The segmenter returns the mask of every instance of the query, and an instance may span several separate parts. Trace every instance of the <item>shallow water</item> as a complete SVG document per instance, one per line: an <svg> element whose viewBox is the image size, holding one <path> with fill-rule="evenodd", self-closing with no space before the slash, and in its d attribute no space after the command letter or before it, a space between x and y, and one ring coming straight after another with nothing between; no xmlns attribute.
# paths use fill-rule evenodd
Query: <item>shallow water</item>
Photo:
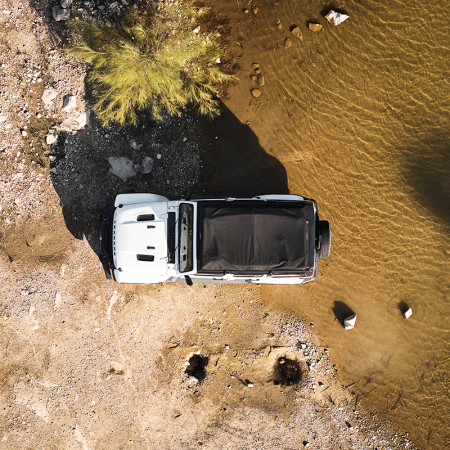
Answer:
<svg viewBox="0 0 450 450"><path fill-rule="evenodd" d="M282 163L286 171L289 191L317 199L322 218L330 221L333 235L332 254L328 260L321 261L318 280L304 287L262 287L267 304L274 307L292 310L312 322L340 372L342 383L349 384L361 403L382 418L387 418L421 448L441 448L448 443L449 384L448 321L449 274L450 168L449 134L450 130L449 48L448 21L442 3L437 1L340 2L336 5L346 10L351 18L337 28L326 23L322 15L324 3L293 0L257 2L258 13L242 13L247 3L222 1L216 4L218 10L229 16L234 27L232 53L237 56L239 83L230 89L226 105L242 123L248 123L263 149ZM250 95L252 62L259 63L266 82L257 100ZM345 332L336 317L346 306L358 315L356 329ZM305 23L310 19L316 19L325 26L319 34L309 31ZM412 318L405 320L400 313L399 302L406 302L413 310ZM303 42L291 35L288 28L295 23L303 31ZM286 37L292 37L292 47L286 48L283 44ZM283 30L275 28L279 19Z"/></svg>

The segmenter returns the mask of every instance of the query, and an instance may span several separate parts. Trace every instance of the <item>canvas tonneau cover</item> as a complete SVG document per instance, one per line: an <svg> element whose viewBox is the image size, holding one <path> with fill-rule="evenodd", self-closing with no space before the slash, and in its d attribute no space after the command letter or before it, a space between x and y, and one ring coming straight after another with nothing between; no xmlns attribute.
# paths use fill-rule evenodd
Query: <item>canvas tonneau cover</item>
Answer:
<svg viewBox="0 0 450 450"><path fill-rule="evenodd" d="M265 273L288 272L296 273L305 271L314 266L315 224L314 209L311 202L291 201L221 201L198 202L198 271L205 273L225 272L238 273L246 273L261 272Z"/></svg>

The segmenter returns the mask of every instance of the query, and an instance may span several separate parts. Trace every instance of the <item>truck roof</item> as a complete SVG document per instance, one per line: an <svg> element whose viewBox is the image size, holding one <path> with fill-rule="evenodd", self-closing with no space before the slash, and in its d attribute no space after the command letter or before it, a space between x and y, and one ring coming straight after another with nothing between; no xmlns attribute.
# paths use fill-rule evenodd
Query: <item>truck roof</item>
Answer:
<svg viewBox="0 0 450 450"><path fill-rule="evenodd" d="M260 272L299 272L307 270L314 265L315 220L313 204L307 201L272 201L250 200L224 201L198 201L197 215L198 231L198 272L222 272L227 271L239 273Z"/></svg>

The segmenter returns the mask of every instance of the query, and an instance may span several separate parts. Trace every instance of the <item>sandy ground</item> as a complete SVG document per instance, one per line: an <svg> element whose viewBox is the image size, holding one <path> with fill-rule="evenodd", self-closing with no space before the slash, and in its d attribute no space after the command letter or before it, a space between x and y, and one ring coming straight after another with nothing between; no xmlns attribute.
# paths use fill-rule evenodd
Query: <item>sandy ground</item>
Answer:
<svg viewBox="0 0 450 450"><path fill-rule="evenodd" d="M293 316L273 312L261 303L260 287L199 285L122 286L106 281L96 253L98 246L97 216L106 195L146 188L174 196L192 188L205 189L197 184L201 166L199 155L234 118L198 137L205 125L188 117L158 125L146 121L140 128L101 130L94 118L77 134L60 131L60 125L66 118L60 110L64 94L76 94L78 114L84 112L84 70L66 58L59 48L62 31L50 21L48 5L30 5L26 2L1 0L1 123L0 316L0 448L30 448L268 448L407 448L412 444L374 416L363 411L347 386L342 386L325 348L321 347L309 324ZM125 156L135 161L145 154L156 162L152 174L140 174L126 183L109 172L108 157ZM211 180L211 190L219 193L228 180L212 170L204 176ZM41 95L48 86L56 89L58 95L48 109L42 104ZM279 176L280 192L285 181L282 169L267 155L268 164ZM50 128L59 139L51 149L44 140ZM254 138L246 130L237 132L241 145ZM179 153L184 144L190 155Z"/></svg>

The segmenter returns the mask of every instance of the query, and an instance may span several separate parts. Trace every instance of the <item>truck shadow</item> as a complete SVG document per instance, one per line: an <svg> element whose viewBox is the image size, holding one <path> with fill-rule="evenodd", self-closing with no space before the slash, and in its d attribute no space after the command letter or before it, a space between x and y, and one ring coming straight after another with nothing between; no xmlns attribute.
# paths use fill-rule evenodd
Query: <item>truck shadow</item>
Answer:
<svg viewBox="0 0 450 450"><path fill-rule="evenodd" d="M162 122L156 122L143 118L137 127L117 126L102 128L100 122L91 114L90 122L86 128L75 133L61 133L56 144L52 145L51 168L51 177L55 190L59 196L66 225L71 234L78 239L86 238L94 251L100 254L100 233L101 217L106 198L120 193L143 192L158 193L171 199L210 195L242 196L272 193L288 193L286 171L277 159L267 154L259 144L258 139L248 126L242 123L224 106L222 115L211 122L187 114L182 117L169 117ZM111 158L121 158L127 168L121 178L111 172Z"/></svg>

